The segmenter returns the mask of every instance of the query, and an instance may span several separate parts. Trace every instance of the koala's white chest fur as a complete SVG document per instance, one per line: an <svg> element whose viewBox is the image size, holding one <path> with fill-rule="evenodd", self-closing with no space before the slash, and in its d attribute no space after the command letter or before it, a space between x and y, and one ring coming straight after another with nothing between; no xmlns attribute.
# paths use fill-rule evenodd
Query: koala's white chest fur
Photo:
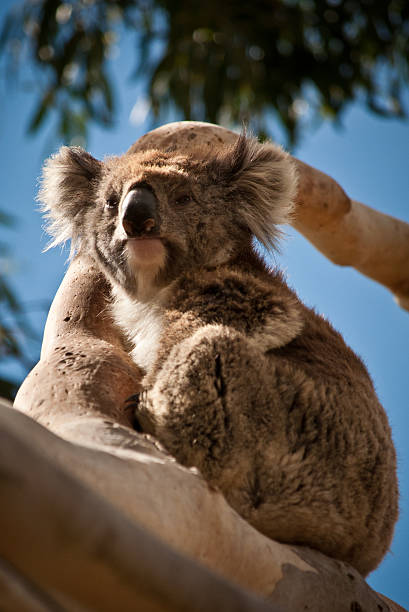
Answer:
<svg viewBox="0 0 409 612"><path fill-rule="evenodd" d="M163 326L164 309L160 302L154 303L145 303L134 300L128 296L120 289L114 290L115 300L112 308L114 317L117 324L123 331L134 347L131 352L131 356L137 365L147 372L151 369L156 359L159 344Z"/></svg>

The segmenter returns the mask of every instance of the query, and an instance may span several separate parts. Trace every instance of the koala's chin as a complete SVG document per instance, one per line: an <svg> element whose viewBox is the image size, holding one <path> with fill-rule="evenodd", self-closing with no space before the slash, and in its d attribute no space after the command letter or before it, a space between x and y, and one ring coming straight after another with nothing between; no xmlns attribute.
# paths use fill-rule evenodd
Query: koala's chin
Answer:
<svg viewBox="0 0 409 612"><path fill-rule="evenodd" d="M162 241L160 238L136 238L132 239L128 239L126 247L128 264L131 270L138 272L143 272L145 269L158 271L164 267L166 259L166 251Z"/></svg>
<svg viewBox="0 0 409 612"><path fill-rule="evenodd" d="M163 273L166 268L167 254L165 246L160 238L138 238L128 239L125 250L128 270L130 278L129 288L127 292L131 298L142 300L151 299L164 285Z"/></svg>

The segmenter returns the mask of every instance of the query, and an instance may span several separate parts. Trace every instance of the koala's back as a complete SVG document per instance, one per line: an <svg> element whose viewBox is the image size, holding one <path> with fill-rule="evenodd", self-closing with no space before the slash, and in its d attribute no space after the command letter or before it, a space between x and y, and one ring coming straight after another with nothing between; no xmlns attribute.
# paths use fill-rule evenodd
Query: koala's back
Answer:
<svg viewBox="0 0 409 612"><path fill-rule="evenodd" d="M187 275L178 284L168 310L163 334L162 353L149 382L163 393L164 384L161 372L172 370L171 384L178 392L198 399L191 411L175 394L168 406L167 430L176 429L172 442L164 433L163 442L181 462L198 467L209 481L220 487L231 505L257 528L274 539L312 546L327 554L349 562L364 574L374 569L388 549L397 515L397 494L395 454L387 418L377 398L365 366L327 321L302 304L277 273L246 274L245 269L230 268ZM187 379L186 391L179 391L178 376ZM156 407L162 402L153 391L152 400ZM195 362L193 369L185 369L193 354ZM181 431L187 427L191 433L186 439ZM209 366L215 370L209 377Z"/></svg>
<svg viewBox="0 0 409 612"><path fill-rule="evenodd" d="M271 485L271 508L265 510L268 514L275 503L281 508L284 525L277 517L277 533L287 531L286 539L308 544L312 539L320 542L320 550L348 561L365 575L377 565L389 547L398 513L398 491L396 477L396 458L387 417L379 402L366 369L360 359L351 351L342 338L327 322L304 306L305 325L301 334L290 343L271 352L268 357L278 385L286 387L286 391L281 393L281 409L285 411L285 420L276 444L282 451L273 483L270 475L266 476ZM308 530L302 520L306 506L312 509ZM285 518L286 509L295 519L288 524ZM270 515L269 524L276 523ZM260 515L257 520L264 521Z"/></svg>

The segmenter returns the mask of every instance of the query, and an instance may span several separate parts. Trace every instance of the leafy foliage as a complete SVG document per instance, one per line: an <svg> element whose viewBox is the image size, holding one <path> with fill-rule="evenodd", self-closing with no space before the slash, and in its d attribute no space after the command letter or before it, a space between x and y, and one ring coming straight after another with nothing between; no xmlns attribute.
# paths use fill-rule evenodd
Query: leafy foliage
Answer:
<svg viewBox="0 0 409 612"><path fill-rule="evenodd" d="M405 117L401 97L403 88L409 79L409 3L405 0L256 0L251 2L236 0L27 0L14 7L5 19L0 36L0 50L12 77L18 74L18 68L28 66L37 97L28 132L36 133L51 115L57 118L57 135L70 144L86 137L88 124L93 121L104 126L111 126L115 117L115 87L110 70L110 61L116 40L125 28L136 34L135 57L125 59L135 67L135 75L147 79L147 91L153 116L162 120L171 108L185 119L205 120L225 124L247 121L257 133L267 135L271 116L280 121L290 143L295 143L304 125L321 117L339 119L350 101L360 99L373 111L388 117ZM11 357L24 364L24 338L31 334L23 309L6 280L0 277L0 357ZM12 382L0 379L0 394L11 397L15 389ZM10 221L0 212L0 227ZM4 255L5 246L0 244L0 256Z"/></svg>
<svg viewBox="0 0 409 612"><path fill-rule="evenodd" d="M408 81L409 55L409 3L405 0L257 0L253 2L202 0L55 0L26 1L18 12L11 13L4 24L1 43L10 55L21 57L27 52L45 79L30 126L31 131L36 131L53 109L57 111L60 135L68 141L77 135L85 135L90 119L107 126L112 124L115 113L113 88L108 69L110 50L122 25L135 31L139 47L134 59L138 73L148 77L151 107L156 118L163 118L169 108L175 108L183 118L225 123L247 120L260 132L267 131L266 117L273 115L281 121L290 142L295 142L304 123L324 116L339 118L349 102L359 97L375 112L387 116L405 116L401 96L403 84Z"/></svg>

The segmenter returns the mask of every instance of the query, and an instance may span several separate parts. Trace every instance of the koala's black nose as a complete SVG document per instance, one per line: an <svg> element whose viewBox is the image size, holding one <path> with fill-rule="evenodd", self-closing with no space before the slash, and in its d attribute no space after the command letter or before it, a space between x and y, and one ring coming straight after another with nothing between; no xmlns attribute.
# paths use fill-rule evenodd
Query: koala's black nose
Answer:
<svg viewBox="0 0 409 612"><path fill-rule="evenodd" d="M154 235L158 233L157 201L156 197L152 191L145 187L135 187L126 196L122 206L122 225L128 237L133 238L151 234Z"/></svg>

